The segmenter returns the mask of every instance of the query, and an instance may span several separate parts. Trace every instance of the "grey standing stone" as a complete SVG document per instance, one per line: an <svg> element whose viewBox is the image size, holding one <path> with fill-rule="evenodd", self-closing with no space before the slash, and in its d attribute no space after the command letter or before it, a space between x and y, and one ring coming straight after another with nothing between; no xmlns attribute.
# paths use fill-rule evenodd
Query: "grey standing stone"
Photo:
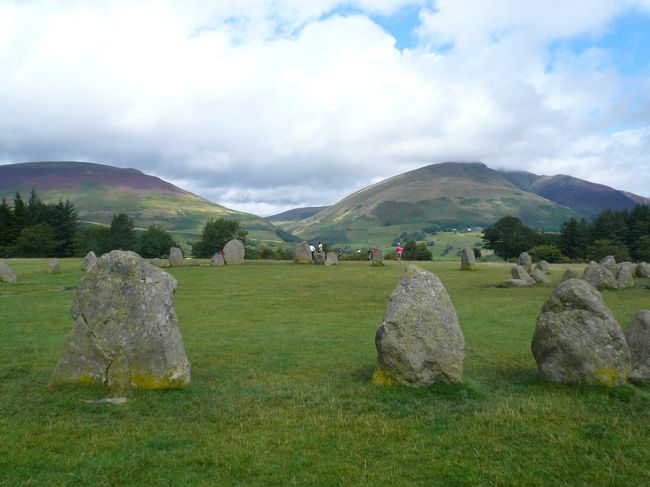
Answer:
<svg viewBox="0 0 650 487"><path fill-rule="evenodd" d="M160 268L169 267L169 263L168 260L164 260L159 258L154 258L149 261L150 264Z"/></svg>
<svg viewBox="0 0 650 487"><path fill-rule="evenodd" d="M634 282L633 277L636 269L635 265L629 262L624 262L617 265L618 268L616 274L615 273L616 286L619 289L629 288L634 286Z"/></svg>
<svg viewBox="0 0 650 487"><path fill-rule="evenodd" d="M517 264L527 269L532 265L532 259L528 253L527 252L523 252L519 255L518 259Z"/></svg>
<svg viewBox="0 0 650 487"><path fill-rule="evenodd" d="M173 267L178 266L184 266L184 261L183 254L181 249L177 247L171 247L169 253L169 265Z"/></svg>
<svg viewBox="0 0 650 487"><path fill-rule="evenodd" d="M211 257L210 265L212 266L221 267L225 266L225 260L223 254L219 253L216 254Z"/></svg>
<svg viewBox="0 0 650 487"><path fill-rule="evenodd" d="M561 283L573 278L579 278L579 272L575 270L571 269L566 269L561 279Z"/></svg>
<svg viewBox="0 0 650 487"><path fill-rule="evenodd" d="M609 255L602 259L599 264L600 265L608 270L613 274L615 275L618 271L618 267L615 259L613 256Z"/></svg>
<svg viewBox="0 0 650 487"><path fill-rule="evenodd" d="M91 249L86 255L83 260L82 264L83 268L86 272L96 263L97 259L97 258L95 254Z"/></svg>
<svg viewBox="0 0 650 487"><path fill-rule="evenodd" d="M179 387L190 383L190 364L186 355L173 304L176 281L170 274L147 263L134 252L116 250L102 256L79 283L72 307L72 314L75 321L72 331L66 338L60 359L50 379L50 383L74 382L98 383L119 389L131 387L153 389Z"/></svg>
<svg viewBox="0 0 650 487"><path fill-rule="evenodd" d="M373 249L371 253L371 264L374 266L383 266L384 264L384 260L385 258L383 250L379 249Z"/></svg>
<svg viewBox="0 0 650 487"><path fill-rule="evenodd" d="M498 287L503 288L512 288L510 287L525 288L530 287L534 285L534 281L521 279L508 279L500 284Z"/></svg>
<svg viewBox="0 0 650 487"><path fill-rule="evenodd" d="M531 276L537 284L549 284L551 283L551 279L540 269L539 268L535 268L532 272Z"/></svg>
<svg viewBox="0 0 650 487"><path fill-rule="evenodd" d="M475 255L473 249L469 248L464 248L461 252L461 270L475 271L477 269L476 264Z"/></svg>
<svg viewBox="0 0 650 487"><path fill-rule="evenodd" d="M239 265L243 263L245 255L245 249L243 243L237 239L233 239L226 243L223 250L225 263L228 265Z"/></svg>
<svg viewBox="0 0 650 487"><path fill-rule="evenodd" d="M637 265L636 270L636 276L640 278L649 278L650 276L650 267L647 263L643 262L642 262Z"/></svg>
<svg viewBox="0 0 650 487"><path fill-rule="evenodd" d="M313 257L313 263L316 264L321 265L325 264L326 258L326 254L322 252L315 252Z"/></svg>
<svg viewBox="0 0 650 487"><path fill-rule="evenodd" d="M624 332L630 350L632 367L629 378L631 382L642 383L650 383L650 310L642 310L634 317Z"/></svg>
<svg viewBox="0 0 650 487"><path fill-rule="evenodd" d="M338 264L339 261L338 256L335 252L328 252L326 258L325 262L325 266L329 266Z"/></svg>
<svg viewBox="0 0 650 487"><path fill-rule="evenodd" d="M294 262L296 263L311 264L313 260L312 256L312 252L311 252L309 243L303 241L299 243L295 246L294 253Z"/></svg>
<svg viewBox="0 0 650 487"><path fill-rule="evenodd" d="M529 282L531 286L536 282L522 265L516 265L512 268L511 273L513 279L522 280Z"/></svg>
<svg viewBox="0 0 650 487"><path fill-rule="evenodd" d="M46 272L50 274L54 273L58 273L60 270L59 262L55 257L48 262L48 264Z"/></svg>
<svg viewBox="0 0 650 487"><path fill-rule="evenodd" d="M17 279L15 274L13 272L10 267L3 262L0 261L0 281L4 281L10 283L15 283Z"/></svg>
<svg viewBox="0 0 650 487"><path fill-rule="evenodd" d="M546 274L550 273L550 267L547 261L543 260L541 260L536 264L535 268L538 269Z"/></svg>
<svg viewBox="0 0 650 487"><path fill-rule="evenodd" d="M445 288L436 275L410 264L390 297L383 321L376 334L377 363L372 379L374 383L382 385L400 384L411 386L426 386L436 382L459 383L462 379L465 342L454 307Z"/></svg>
<svg viewBox="0 0 650 487"><path fill-rule="evenodd" d="M599 290L613 289L617 289L617 283L615 277L608 269L593 261L591 261L585 269L582 279L586 281Z"/></svg>
<svg viewBox="0 0 650 487"><path fill-rule="evenodd" d="M624 384L630 372L630 352L622 330L603 300L599 292L586 281L578 279L570 279L556 288L544 305L538 317L531 347L541 375L545 380L570 384L601 384L611 386Z"/></svg>

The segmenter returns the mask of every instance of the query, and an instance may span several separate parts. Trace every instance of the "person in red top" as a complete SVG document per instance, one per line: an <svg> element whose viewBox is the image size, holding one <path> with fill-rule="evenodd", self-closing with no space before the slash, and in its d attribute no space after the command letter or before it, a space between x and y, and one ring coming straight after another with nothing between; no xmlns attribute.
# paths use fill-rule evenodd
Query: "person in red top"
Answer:
<svg viewBox="0 0 650 487"><path fill-rule="evenodd" d="M402 254L404 249L401 245L402 244L398 242L396 249L397 261L401 261Z"/></svg>

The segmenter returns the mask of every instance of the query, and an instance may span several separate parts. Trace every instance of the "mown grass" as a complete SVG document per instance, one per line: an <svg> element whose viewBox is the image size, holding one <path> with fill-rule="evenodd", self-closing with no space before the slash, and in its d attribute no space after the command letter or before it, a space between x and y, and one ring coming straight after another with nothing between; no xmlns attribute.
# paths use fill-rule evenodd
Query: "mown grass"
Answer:
<svg viewBox="0 0 650 487"><path fill-rule="evenodd" d="M490 287L509 277L509 266L483 263L477 272L459 272L457 263L422 263L442 279L455 304L467 343L464 383L454 386L441 384L423 389L374 387L369 381L375 361L374 337L388 298L406 264L390 262L383 269L349 261L330 268L271 262L247 262L241 267L170 269L178 281L176 308L192 370L192 385L180 391L131 391L126 405L87 404L79 400L110 396L102 387L64 386L49 388L46 383L59 355L64 336L72 326L70 311L75 286L82 276L79 259L62 260L62 274L45 275L46 260L9 260L20 281L15 285L0 284L0 485L575 485L647 485L650 481L650 388L627 385L620 388L570 387L540 382L529 346L535 319L551 288L501 289ZM639 288L603 293L607 303L624 326L639 309L650 307L650 290ZM559 281L563 268L553 268L553 281Z"/></svg>

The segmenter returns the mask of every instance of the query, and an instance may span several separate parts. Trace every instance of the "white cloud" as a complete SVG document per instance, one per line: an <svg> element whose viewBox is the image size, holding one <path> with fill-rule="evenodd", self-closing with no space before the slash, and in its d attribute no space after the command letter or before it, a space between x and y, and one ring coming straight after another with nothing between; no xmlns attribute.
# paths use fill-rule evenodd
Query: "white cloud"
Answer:
<svg viewBox="0 0 650 487"><path fill-rule="evenodd" d="M577 53L560 46L550 50L549 43L583 35L595 39L609 29L615 17L636 8L650 9L647 0L550 2L514 0L417 1L259 0L134 2L125 0L106 3L71 1L0 2L0 147L0 159L7 162L26 160L81 159L139 168L171 180L210 199L233 207L270 213L292 206L328 204L369 182L429 163L447 160L481 160L495 167L571 174L649 195L648 124L650 85L647 75L632 79L616 71L611 50L593 48ZM422 5L419 47L399 52L392 37L367 16L392 14L404 6ZM341 17L337 9L351 7L358 13Z"/></svg>

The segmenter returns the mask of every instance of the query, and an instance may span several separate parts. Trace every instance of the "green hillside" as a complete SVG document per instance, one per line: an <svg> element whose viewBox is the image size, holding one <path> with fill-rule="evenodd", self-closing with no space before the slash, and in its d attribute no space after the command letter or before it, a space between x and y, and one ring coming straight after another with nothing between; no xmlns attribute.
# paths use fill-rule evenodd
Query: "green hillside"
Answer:
<svg viewBox="0 0 650 487"><path fill-rule="evenodd" d="M33 187L43 201L70 200L77 208L80 219L84 222L109 224L113 215L122 212L127 213L134 221L135 227L146 228L151 225L158 225L177 236L190 239L200 234L204 223L211 218L236 218L249 233L249 238L268 241L282 241L274 225L258 216L233 210L213 203L162 180L133 169L123 169L106 165L76 162L45 162L14 164L0 166L0 196L11 200L18 191L26 200Z"/></svg>
<svg viewBox="0 0 650 487"><path fill-rule="evenodd" d="M425 167L396 176L363 189L345 198L334 205L295 225L294 233L305 239L344 244L350 242L386 245L402 232L416 232L429 227L436 226L441 229L481 227L490 224L504 216L511 215L518 217L527 225L548 230L558 229L563 222L575 214L572 210L521 188L512 183L501 174L480 163L442 163Z"/></svg>

